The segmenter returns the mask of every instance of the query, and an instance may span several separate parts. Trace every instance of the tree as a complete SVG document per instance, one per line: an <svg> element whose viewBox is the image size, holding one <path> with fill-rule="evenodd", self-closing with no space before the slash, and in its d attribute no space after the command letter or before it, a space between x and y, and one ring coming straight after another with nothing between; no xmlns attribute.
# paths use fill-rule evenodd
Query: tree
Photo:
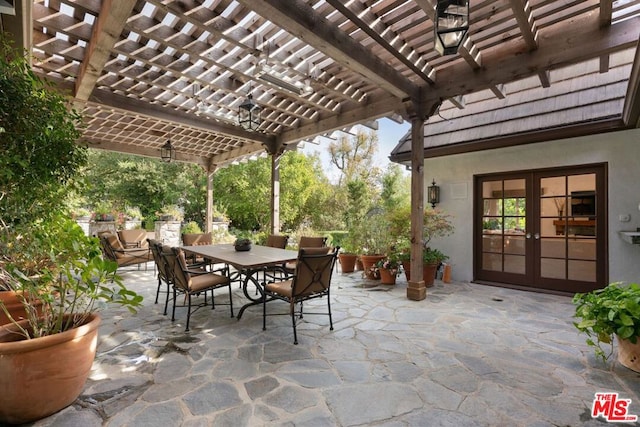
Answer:
<svg viewBox="0 0 640 427"><path fill-rule="evenodd" d="M67 185L71 182L75 174L86 162L86 148L75 144L81 133L76 128L81 125L81 118L76 112L70 109L64 97L37 77L32 71L25 57L18 54L9 45L3 34L0 38L0 216L6 224L21 222L26 223L48 217L64 208L59 202Z"/></svg>
<svg viewBox="0 0 640 427"><path fill-rule="evenodd" d="M357 178L363 180L373 186L375 179L380 175L380 169L374 165L373 158L378 148L378 138L375 132L366 133L359 131L354 137L350 138L343 136L337 142L329 144L330 162L337 167L341 172L338 184L340 187L345 183Z"/></svg>

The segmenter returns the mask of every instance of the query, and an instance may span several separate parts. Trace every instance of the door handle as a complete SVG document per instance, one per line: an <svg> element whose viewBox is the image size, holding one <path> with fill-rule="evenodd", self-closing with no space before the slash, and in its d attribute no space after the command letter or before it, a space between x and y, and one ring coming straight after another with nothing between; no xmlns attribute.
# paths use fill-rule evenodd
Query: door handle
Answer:
<svg viewBox="0 0 640 427"><path fill-rule="evenodd" d="M527 232L525 235L526 240L527 239L530 239L531 237L531 233Z"/></svg>
<svg viewBox="0 0 640 427"><path fill-rule="evenodd" d="M540 239L540 235L539 233L535 233L534 236L534 237L536 240Z"/></svg>

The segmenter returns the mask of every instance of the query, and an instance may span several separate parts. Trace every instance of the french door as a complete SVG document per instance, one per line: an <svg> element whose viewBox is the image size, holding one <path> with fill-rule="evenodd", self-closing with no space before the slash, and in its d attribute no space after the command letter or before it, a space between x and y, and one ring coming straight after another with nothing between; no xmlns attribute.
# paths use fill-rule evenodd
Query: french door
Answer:
<svg viewBox="0 0 640 427"><path fill-rule="evenodd" d="M569 293L584 292L603 287L607 284L606 205L606 165L591 165L582 167L518 172L480 176L475 178L474 275L476 281L498 283L526 288Z"/></svg>

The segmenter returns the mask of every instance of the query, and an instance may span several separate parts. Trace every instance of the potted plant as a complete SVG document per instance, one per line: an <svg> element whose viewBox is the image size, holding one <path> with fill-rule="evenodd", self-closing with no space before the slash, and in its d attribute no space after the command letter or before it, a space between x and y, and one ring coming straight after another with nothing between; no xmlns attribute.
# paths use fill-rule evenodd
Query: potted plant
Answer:
<svg viewBox="0 0 640 427"><path fill-rule="evenodd" d="M184 214L182 210L179 206L174 204L169 204L171 205L166 205L162 207L160 211L156 213L160 221L176 221L181 222L184 218Z"/></svg>
<svg viewBox="0 0 640 427"><path fill-rule="evenodd" d="M380 279L375 266L378 261L385 258L392 244L391 237L389 233L389 226L386 215L381 211L373 210L368 213L364 219L359 225L355 227L356 231L361 237L361 242L362 252L360 258L362 262L365 276L370 279Z"/></svg>
<svg viewBox="0 0 640 427"><path fill-rule="evenodd" d="M94 221L114 221L115 219L112 206L106 202L101 202L96 204L94 208Z"/></svg>
<svg viewBox="0 0 640 427"><path fill-rule="evenodd" d="M376 268L378 269L380 276L381 284L395 285L397 275L398 275L401 264L399 260L394 253L393 254L381 260L376 263Z"/></svg>
<svg viewBox="0 0 640 427"><path fill-rule="evenodd" d="M252 241L250 237L250 232L244 232L240 231L236 233L236 238L234 242L234 247L236 251L250 251L251 249Z"/></svg>
<svg viewBox="0 0 640 427"><path fill-rule="evenodd" d="M32 226L8 230L5 243L22 237L24 233L37 234L35 240L43 249L53 242L52 250L42 258L49 258L47 263L34 274L24 274L22 259L9 247L2 264L5 275L4 284L16 291L25 313L18 318L0 300L0 308L10 321L0 329L0 389L12 391L0 394L0 422L15 423L30 422L49 415L71 404L81 392L94 359L100 318L97 313L100 301L112 302L133 308L143 300L139 295L126 289L115 272L118 265L103 259L97 239L86 236L73 220L67 218L37 225L45 231L39 236ZM35 396L31 390L39 390ZM32 376L30 372L39 372Z"/></svg>
<svg viewBox="0 0 640 427"><path fill-rule="evenodd" d="M438 210L430 209L425 209L424 213L423 234L423 280L426 286L432 286L434 282L437 269L442 262L448 259L448 256L436 249L430 247L430 243L433 238L440 238L448 236L452 234L454 230L453 226L448 215ZM399 207L390 212L389 219L389 232L392 237L398 256L401 261L408 281L410 280L410 246L409 237L411 233L410 205Z"/></svg>
<svg viewBox="0 0 640 427"><path fill-rule="evenodd" d="M603 288L587 293L578 293L574 295L573 302L576 307L574 317L579 320L573 324L581 332L587 335L586 343L594 348L596 356L605 363L613 353L614 335L618 339L618 361L624 366L640 373L640 344L637 339L640 334L640 285L635 283L627 284L620 282L614 282Z"/></svg>

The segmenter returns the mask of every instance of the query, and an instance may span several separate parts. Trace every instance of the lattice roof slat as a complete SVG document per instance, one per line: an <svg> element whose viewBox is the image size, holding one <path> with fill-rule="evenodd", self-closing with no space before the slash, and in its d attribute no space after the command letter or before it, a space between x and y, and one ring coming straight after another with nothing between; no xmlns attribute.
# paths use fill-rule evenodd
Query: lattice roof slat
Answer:
<svg viewBox="0 0 640 427"><path fill-rule="evenodd" d="M612 75L610 84L580 83L583 99L565 118L572 120L586 117L585 128L598 121L597 115L624 117L623 127L638 124L638 78L626 92L621 88L630 77L630 65L621 66L615 53L637 48L640 29L640 0L610 2L602 0L472 0L469 37L457 55L441 57L434 50L433 19L435 0L260 0L118 0L107 10L101 0L37 0L31 3L33 40L33 70L76 96L75 107L84 109L88 125L83 139L99 147L156 156L169 135L181 159L213 168L263 150L262 143L293 144L377 118L399 114L408 120L411 112L441 103L441 114L485 108L488 120L505 120L503 130L518 127L507 116L521 110L507 108L509 101L546 94L535 106L546 105L549 112L571 101L572 94L551 95L573 80L575 86L583 72L570 71L570 65L592 60L581 68ZM247 133L234 124L238 106L250 90L263 110L261 132ZM264 82L255 74L260 61L266 61L279 78L314 88L311 94L291 92L277 84ZM533 132L531 126L554 122L542 110L522 127ZM456 142L465 130L448 137ZM527 88L515 90L519 83L527 81ZM500 112L489 106L496 104L506 109ZM625 96L625 112L618 111Z"/></svg>

